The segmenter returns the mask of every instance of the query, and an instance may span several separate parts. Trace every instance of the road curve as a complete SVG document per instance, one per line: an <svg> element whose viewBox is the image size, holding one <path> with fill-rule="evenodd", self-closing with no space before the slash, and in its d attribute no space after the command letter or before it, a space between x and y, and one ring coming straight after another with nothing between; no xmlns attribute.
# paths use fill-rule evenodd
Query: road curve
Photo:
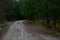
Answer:
<svg viewBox="0 0 60 40"><path fill-rule="evenodd" d="M25 29L27 28L26 27L22 22L26 20L20 20L22 21L17 21L13 24L11 25L8 31L2 38L2 40L56 40L60 40L60 39L58 39L58 38L47 35L40 34L32 32L31 33ZM29 30L29 29L28 28L28 30Z"/></svg>

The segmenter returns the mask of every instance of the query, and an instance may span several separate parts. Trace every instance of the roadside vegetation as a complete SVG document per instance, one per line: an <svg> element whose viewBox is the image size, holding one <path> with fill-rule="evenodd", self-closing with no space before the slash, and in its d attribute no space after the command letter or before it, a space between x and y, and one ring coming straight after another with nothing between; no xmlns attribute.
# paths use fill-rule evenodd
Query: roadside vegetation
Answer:
<svg viewBox="0 0 60 40"><path fill-rule="evenodd" d="M6 21L2 22L0 22L0 30L7 25L8 22Z"/></svg>

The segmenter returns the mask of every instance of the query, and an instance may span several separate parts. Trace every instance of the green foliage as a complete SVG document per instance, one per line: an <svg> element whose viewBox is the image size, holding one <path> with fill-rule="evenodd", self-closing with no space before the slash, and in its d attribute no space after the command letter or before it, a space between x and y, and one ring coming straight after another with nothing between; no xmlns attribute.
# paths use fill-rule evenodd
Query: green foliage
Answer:
<svg viewBox="0 0 60 40"><path fill-rule="evenodd" d="M42 12L41 6L42 7L40 3L40 1L34 0L28 0L30 1L27 0L23 2L22 1L20 8L22 15L23 15L31 19L32 17L32 19L35 18L33 19L37 18L37 17L42 15L41 11Z"/></svg>
<svg viewBox="0 0 60 40"><path fill-rule="evenodd" d="M42 17L40 16L45 17L46 17L47 13L49 17L50 16L51 17L55 15L53 14L57 15L55 13L58 11L56 10L59 5L57 5L59 0L26 0L20 4L21 6L20 5L20 10L22 14L23 15L29 18L30 17L32 16L34 19L34 15L37 19L37 17ZM59 14L59 13L58 12L58 14Z"/></svg>
<svg viewBox="0 0 60 40"><path fill-rule="evenodd" d="M25 18L22 14L21 16L20 8L20 4L17 2L16 1L14 8L11 9L9 14L6 16L7 20L14 20L25 19Z"/></svg>

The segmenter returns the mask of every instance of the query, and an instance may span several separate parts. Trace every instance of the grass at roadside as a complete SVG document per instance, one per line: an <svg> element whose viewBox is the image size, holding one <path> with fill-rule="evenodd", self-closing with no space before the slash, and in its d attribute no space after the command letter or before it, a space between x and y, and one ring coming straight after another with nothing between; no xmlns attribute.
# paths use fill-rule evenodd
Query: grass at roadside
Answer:
<svg viewBox="0 0 60 40"><path fill-rule="evenodd" d="M0 23L0 29L4 27L7 23L7 21L3 21L5 22Z"/></svg>
<svg viewBox="0 0 60 40"><path fill-rule="evenodd" d="M57 29L56 34L60 35L60 23L56 23L56 31Z"/></svg>

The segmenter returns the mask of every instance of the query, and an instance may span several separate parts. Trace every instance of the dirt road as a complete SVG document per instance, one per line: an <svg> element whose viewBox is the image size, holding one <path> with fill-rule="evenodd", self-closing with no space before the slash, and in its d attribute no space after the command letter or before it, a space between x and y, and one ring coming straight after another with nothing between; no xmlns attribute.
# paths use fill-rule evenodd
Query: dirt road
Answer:
<svg viewBox="0 0 60 40"><path fill-rule="evenodd" d="M7 33L4 35L1 40L60 40L60 39L56 38L56 37L53 37L49 35L41 34L40 33L36 33L36 32L39 32L39 28L37 28L32 26L30 27L30 25L26 25L23 23L25 20L17 21L14 24L10 25L10 27ZM34 32L35 30L36 32ZM37 31L36 30L37 30Z"/></svg>

